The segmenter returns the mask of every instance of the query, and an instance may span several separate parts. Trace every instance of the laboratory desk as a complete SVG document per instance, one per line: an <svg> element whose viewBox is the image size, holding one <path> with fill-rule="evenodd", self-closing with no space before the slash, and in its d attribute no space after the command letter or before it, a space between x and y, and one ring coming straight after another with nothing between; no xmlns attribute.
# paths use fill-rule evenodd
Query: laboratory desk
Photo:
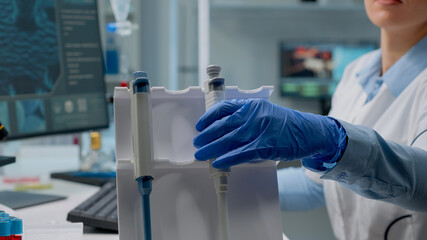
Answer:
<svg viewBox="0 0 427 240"><path fill-rule="evenodd" d="M42 193L66 196L67 199L31 207L15 210L14 214L18 217L23 219L24 227L31 225L47 224L52 221L59 222L66 222L68 212L73 209L81 203L99 190L99 187L59 180L52 179L53 187L52 189L40 190L36 193ZM118 234L107 232L93 228L85 227L84 230L84 240L119 240ZM9 189L13 186L9 186L2 183L1 186L1 190Z"/></svg>
<svg viewBox="0 0 427 240"><path fill-rule="evenodd" d="M14 215L24 220L24 226L29 225L38 225L42 223L57 222L66 222L68 212L73 209L85 200L94 194L99 190L99 187L60 180L52 179L53 188L44 190L34 191L37 193L42 193L66 196L67 198L64 200L53 202L31 207L15 210ZM84 227L84 240L119 240L118 234L104 231L89 227ZM12 186L10 185L0 184L0 190L11 190ZM286 236L283 235L283 240L287 240Z"/></svg>

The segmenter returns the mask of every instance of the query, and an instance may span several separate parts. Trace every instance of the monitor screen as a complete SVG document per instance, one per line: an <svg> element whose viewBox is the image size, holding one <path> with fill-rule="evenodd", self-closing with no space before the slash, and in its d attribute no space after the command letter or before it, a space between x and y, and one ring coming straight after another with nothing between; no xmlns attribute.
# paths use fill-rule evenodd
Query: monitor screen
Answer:
<svg viewBox="0 0 427 240"><path fill-rule="evenodd" d="M331 96L343 74L345 67L351 62L362 55L375 49L376 45L372 43L364 44L329 43L297 42L285 42L280 44L280 55L281 59L280 72L280 90L282 96L291 97L318 98L327 98Z"/></svg>
<svg viewBox="0 0 427 240"><path fill-rule="evenodd" d="M97 2L93 0L2 0L0 6L0 121L4 123L9 132L9 139L79 131L107 127L108 121L107 105L105 94L104 71L100 35L98 21Z"/></svg>

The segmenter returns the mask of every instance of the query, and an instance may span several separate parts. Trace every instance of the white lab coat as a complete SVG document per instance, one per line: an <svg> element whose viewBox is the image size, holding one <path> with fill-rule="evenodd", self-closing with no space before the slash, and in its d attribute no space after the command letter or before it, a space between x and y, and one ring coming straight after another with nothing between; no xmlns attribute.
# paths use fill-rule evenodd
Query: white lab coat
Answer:
<svg viewBox="0 0 427 240"><path fill-rule="evenodd" d="M347 69L333 97L330 116L353 124L367 126L375 130L385 139L409 146L418 134L427 128L427 69L421 72L405 89L396 99L384 83L381 87L378 94L369 102L365 105L366 94L360 85L356 77L356 73L363 69L366 63L369 63L374 54L370 53L353 62ZM335 236L341 240L385 239L385 233L389 227L388 239L427 239L427 213L416 212L408 210L386 202L365 198L344 187L335 181L325 180L323 182L328 211ZM414 142L413 146L427 150L427 133L424 133ZM319 182L319 177L307 172L314 181ZM403 218L392 225L392 221L409 214L413 216Z"/></svg>

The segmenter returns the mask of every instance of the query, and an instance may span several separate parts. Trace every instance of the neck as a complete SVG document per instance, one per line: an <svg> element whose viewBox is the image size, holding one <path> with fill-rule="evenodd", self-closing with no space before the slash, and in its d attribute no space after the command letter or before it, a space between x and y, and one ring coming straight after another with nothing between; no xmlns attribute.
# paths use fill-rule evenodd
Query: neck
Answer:
<svg viewBox="0 0 427 240"><path fill-rule="evenodd" d="M414 27L410 28L395 30L391 30L381 29L381 38L382 60L382 75L401 57L411 48L427 34L427 23L422 26Z"/></svg>

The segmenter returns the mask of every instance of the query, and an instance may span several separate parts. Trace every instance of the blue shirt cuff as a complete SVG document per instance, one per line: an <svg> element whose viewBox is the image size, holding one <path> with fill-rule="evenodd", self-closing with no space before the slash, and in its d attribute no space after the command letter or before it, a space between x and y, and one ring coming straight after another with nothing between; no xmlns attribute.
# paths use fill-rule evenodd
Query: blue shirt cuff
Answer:
<svg viewBox="0 0 427 240"><path fill-rule="evenodd" d="M345 150L341 157L336 165L324 174L321 178L324 179L335 180L343 183L350 184L356 179L360 178L364 172L367 166L367 161L363 161L363 159L369 159L372 154L372 149L371 142L366 141L366 137L368 133L363 129L359 128L355 129L353 125L350 124L343 121L340 121L347 134L347 145Z"/></svg>

